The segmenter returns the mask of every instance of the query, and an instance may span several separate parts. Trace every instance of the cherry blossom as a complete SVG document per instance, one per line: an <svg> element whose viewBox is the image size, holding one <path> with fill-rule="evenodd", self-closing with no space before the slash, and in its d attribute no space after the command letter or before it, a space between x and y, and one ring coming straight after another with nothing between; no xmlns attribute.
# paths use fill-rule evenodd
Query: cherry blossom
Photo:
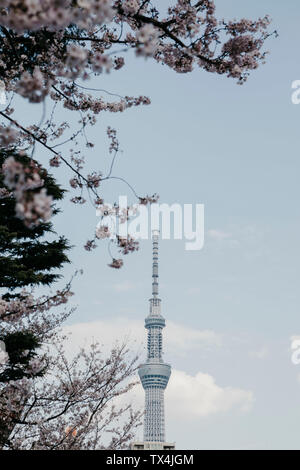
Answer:
<svg viewBox="0 0 300 470"><path fill-rule="evenodd" d="M32 75L26 71L21 75L21 79L17 83L16 87L18 94L26 98L28 98L29 102L36 103L43 101L46 95L48 95L51 83L50 81L45 82L44 76L39 68L35 67Z"/></svg>
<svg viewBox="0 0 300 470"><path fill-rule="evenodd" d="M43 181L40 176L38 167L33 162L29 173L28 169L24 169L23 165L12 157L8 157L2 165L2 170L4 174L4 181L6 186L13 191L13 193L16 199L16 212L17 216L24 220L24 224L29 227L38 224L40 220L47 221L51 218L52 212L52 196L48 196L45 188L42 188L43 184ZM39 191L35 191L38 187Z"/></svg>
<svg viewBox="0 0 300 470"><path fill-rule="evenodd" d="M120 269L123 265L123 260L121 259L117 259L113 258L111 264L110 262L109 266L116 269Z"/></svg>
<svg viewBox="0 0 300 470"><path fill-rule="evenodd" d="M31 450L126 449L134 437L136 429L141 424L142 412L129 405L118 405L118 399L129 392L138 383L133 379L137 358L131 355L124 344L114 348L108 356L103 355L98 344L94 344L88 349L79 351L71 360L67 358L58 336L53 339L52 355L48 347L48 363L46 374L41 377L37 375L19 380L10 381L9 384L0 384L0 422L2 432L0 436L0 448L14 450ZM36 375L44 365L34 358L27 369ZM111 438L104 444L104 437Z"/></svg>
<svg viewBox="0 0 300 470"><path fill-rule="evenodd" d="M138 30L136 37L137 37L137 42L140 43L137 49L137 54L139 54L147 56L153 56L158 47L159 30L150 24L147 24Z"/></svg>
<svg viewBox="0 0 300 470"><path fill-rule="evenodd" d="M101 159L97 159L85 175L86 150L94 149L94 156L99 155L97 143L88 138L89 127L97 125L101 133L101 121L97 118L105 113L122 113L133 107L149 105L151 100L146 96L123 96L110 90L103 90L101 86L89 87L90 79L96 77L100 85L102 73L115 73L126 65L126 52L133 50L137 56L143 56L166 66L178 73L189 73L198 67L208 72L228 76L243 85L249 74L265 61L267 52L264 48L267 38L274 34L268 30L271 19L267 16L256 19L225 20L217 18L217 11L213 0L174 0L164 12L159 2L142 0L2 0L0 15L0 80L9 98L16 94L27 102L28 107L39 103L43 108L40 122L27 125L15 117L16 111L9 105L0 112L3 121L0 125L0 145L15 147L20 150L30 148L33 155L42 147L49 155L49 165L59 170L63 164L70 172L69 182L72 190L77 193L69 198L75 205L82 206L92 200L105 204L104 182L113 179L126 186L140 204L150 204L156 201L157 196L144 196L138 193L129 182L115 172L120 146L115 129L108 127L107 134L110 142L108 152L112 156L107 171L97 166ZM28 226L51 218L51 200L42 189L38 193L20 185L11 189L18 192L16 211ZM77 120L77 127L60 120L62 109L73 113ZM115 215L124 221L131 215L117 211ZM95 247L95 239L84 247L89 250ZM116 237L114 243L120 248L120 240Z"/></svg>

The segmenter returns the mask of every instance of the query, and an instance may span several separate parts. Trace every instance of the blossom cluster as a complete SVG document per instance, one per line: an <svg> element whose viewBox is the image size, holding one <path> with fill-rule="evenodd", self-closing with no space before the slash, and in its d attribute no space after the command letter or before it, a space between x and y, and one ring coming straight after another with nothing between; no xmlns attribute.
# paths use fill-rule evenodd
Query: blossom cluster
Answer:
<svg viewBox="0 0 300 470"><path fill-rule="evenodd" d="M19 450L43 450L50 449L63 450L126 449L133 438L135 430L141 423L142 413L131 405L122 406L118 400L130 391L137 384L133 379L137 358L131 356L125 344L112 349L108 355L104 356L97 343L81 350L69 360L61 343L62 339L57 335L51 350L47 350L49 367L42 378L37 376L43 365L36 359L31 360L28 369L35 373L36 377L24 378L20 380L12 380L7 384L0 383L0 422L1 426L0 445L4 443L2 449ZM9 435L9 439L5 439L5 430Z"/></svg>
<svg viewBox="0 0 300 470"><path fill-rule="evenodd" d="M47 221L49 220L52 214L52 196L48 196L46 189L42 187L44 183L39 174L39 168L33 162L30 168L25 168L20 162L16 161L14 157L11 156L6 159L2 166L2 171L4 175L4 183L13 193L16 200L16 212L17 216L23 219L25 225L29 227L39 224L40 220Z"/></svg>
<svg viewBox="0 0 300 470"><path fill-rule="evenodd" d="M4 147L8 147L15 144L17 140L18 136L18 133L13 127L9 126L0 126L0 145Z"/></svg>
<svg viewBox="0 0 300 470"><path fill-rule="evenodd" d="M209 72L234 78L242 85L250 73L265 61L264 43L268 37L269 17L225 21L217 18L214 0L174 0L166 10L159 2L147 0L2 0L0 12L0 78L8 96L12 91L31 103L42 103L44 110L39 124L25 125L10 117L15 111L9 106L1 113L8 125L0 124L0 146L25 148L32 147L32 155L40 145L49 152L50 166L58 168L64 163L73 174L69 179L71 187L80 193L71 196L71 201L79 206L90 200L92 195L95 201L103 200L98 191L103 181L114 178L125 181L113 173L116 155L120 151L115 129L107 128L107 134L110 140L109 151L113 156L109 171L106 176L98 169L90 169L87 175L83 174L85 158L83 147L93 149L96 143L88 139L87 126L93 126L97 123L98 115L107 112L118 113L137 106L150 104L150 99L143 95L136 96L120 95L96 86L89 88L88 83L91 78L99 81L99 74L111 73L122 68L125 63L125 51L134 50L137 56L144 56L168 67L179 73L189 73L197 66ZM32 177L28 174L21 175L22 169L16 162L8 159L3 169L8 175L8 189L17 199L16 212L28 227L51 218L51 198L43 187L35 170ZM76 116L80 115L77 128L73 130L67 122L57 123L62 106ZM103 227L98 229L94 239L87 242L85 248L91 251L96 245L96 239L108 238L108 233ZM140 204L150 204L157 201L157 195L138 196L129 184ZM121 223L128 219L130 212L115 208L115 215ZM126 254L136 245L127 242L125 247L119 239L118 246ZM29 188L30 178L37 186ZM119 99L107 99L107 95L114 95ZM8 194L0 189L0 198ZM53 107L46 118L51 100ZM113 262L113 268L121 264Z"/></svg>
<svg viewBox="0 0 300 470"><path fill-rule="evenodd" d="M22 290L17 298L8 300L4 297L0 295L0 317L1 321L10 322L19 322L22 317L28 317L37 313L42 313L47 312L50 308L60 306L67 303L68 300L73 294L70 289L58 290L51 296L42 296L35 298L32 292L22 289Z"/></svg>
<svg viewBox="0 0 300 470"><path fill-rule="evenodd" d="M136 36L138 44L136 51L137 55L153 56L158 48L159 42L159 30L149 23L140 28L137 32Z"/></svg>
<svg viewBox="0 0 300 470"><path fill-rule="evenodd" d="M82 28L86 28L94 24L100 24L107 20L111 20L113 13L112 6L112 2L108 0L76 0L74 3L68 0L1 0L1 8L0 20L1 24L18 32L22 33L28 30L38 30L45 28L52 31L61 30L65 28L72 23L76 24Z"/></svg>
<svg viewBox="0 0 300 470"><path fill-rule="evenodd" d="M40 69L37 67L35 67L32 74L27 71L23 72L20 79L16 85L16 89L17 93L26 98L33 103L38 103L44 100L45 96L48 95L51 84L49 80L45 81L44 76Z"/></svg>

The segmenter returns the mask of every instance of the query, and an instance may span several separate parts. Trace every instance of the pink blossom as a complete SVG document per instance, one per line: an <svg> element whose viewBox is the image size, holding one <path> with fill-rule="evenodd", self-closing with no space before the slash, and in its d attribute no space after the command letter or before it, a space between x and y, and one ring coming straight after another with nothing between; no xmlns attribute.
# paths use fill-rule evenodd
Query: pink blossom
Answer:
<svg viewBox="0 0 300 470"><path fill-rule="evenodd" d="M4 182L7 187L12 190L16 200L16 212L17 216L24 220L25 225L29 227L34 225L38 225L40 220L47 221L49 220L52 214L52 196L47 195L46 189L42 188L43 182L39 175L37 166L33 165L30 169L26 168L12 157L8 157L4 162L2 166L2 170L4 174ZM41 188L39 192L33 191L39 188Z"/></svg>
<svg viewBox="0 0 300 470"><path fill-rule="evenodd" d="M99 239L103 239L108 238L112 235L111 234L108 227L104 225L100 225L96 230L96 237Z"/></svg>
<svg viewBox="0 0 300 470"><path fill-rule="evenodd" d="M101 52L97 52L91 57L92 69L96 72L100 73L104 70L108 73L111 69L113 65L111 58L104 54L99 53Z"/></svg>
<svg viewBox="0 0 300 470"><path fill-rule="evenodd" d="M159 32L152 24L147 24L140 28L136 34L137 41L140 43L137 49L137 55L152 56L158 48L158 42Z"/></svg>
<svg viewBox="0 0 300 470"><path fill-rule="evenodd" d="M35 67L32 76L28 71L23 72L19 81L16 86L16 91L22 96L28 98L29 102L36 103L43 101L45 97L48 93L51 85L51 81L45 79L41 71L38 67Z"/></svg>
<svg viewBox="0 0 300 470"><path fill-rule="evenodd" d="M18 137L18 132L14 129L12 127L8 127L0 126L0 146L5 147L15 143Z"/></svg>
<svg viewBox="0 0 300 470"><path fill-rule="evenodd" d="M122 8L125 14L132 14L136 13L139 9L140 5L138 0L124 0L122 3Z"/></svg>
<svg viewBox="0 0 300 470"><path fill-rule="evenodd" d="M116 269L120 269L123 265L123 260L121 259L113 259L111 263L109 264L108 265L108 266Z"/></svg>

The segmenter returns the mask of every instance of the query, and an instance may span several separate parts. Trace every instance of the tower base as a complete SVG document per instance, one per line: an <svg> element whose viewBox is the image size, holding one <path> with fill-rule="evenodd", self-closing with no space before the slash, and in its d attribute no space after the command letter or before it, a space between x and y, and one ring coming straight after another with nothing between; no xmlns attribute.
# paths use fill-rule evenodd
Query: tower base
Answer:
<svg viewBox="0 0 300 470"><path fill-rule="evenodd" d="M141 442L135 441L137 442L132 442L130 446L130 450L174 450L175 448L175 443L157 442L155 441Z"/></svg>

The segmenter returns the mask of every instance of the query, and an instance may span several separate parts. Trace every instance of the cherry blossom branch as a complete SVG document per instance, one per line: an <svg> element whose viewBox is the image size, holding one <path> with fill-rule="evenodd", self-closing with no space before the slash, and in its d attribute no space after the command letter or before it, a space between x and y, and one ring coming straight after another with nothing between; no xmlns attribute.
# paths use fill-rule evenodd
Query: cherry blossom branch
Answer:
<svg viewBox="0 0 300 470"><path fill-rule="evenodd" d="M103 178L102 177L101 181L109 180L110 179L114 179L119 180L123 182L130 188L132 192L139 201L141 198L136 192L134 189L124 178L116 176L107 176Z"/></svg>
<svg viewBox="0 0 300 470"><path fill-rule="evenodd" d="M66 160L61 154L56 151L51 147L44 142L37 136L27 129L25 128L16 121L6 114L4 112L0 111L0 115L1 115L8 120L14 125L28 135L33 139L39 143L48 150L54 154L58 157L75 173L86 182L87 185L89 185L89 181ZM99 197L97 193L94 189L95 188L90 188L94 194L98 197Z"/></svg>
<svg viewBox="0 0 300 470"><path fill-rule="evenodd" d="M87 87L80 85L75 82L73 82L75 86L80 87L78 88L84 89L88 91L92 91L103 92L111 96L115 96L120 98L122 99L126 98L123 96L115 93L109 92L108 91L104 89L94 88Z"/></svg>

